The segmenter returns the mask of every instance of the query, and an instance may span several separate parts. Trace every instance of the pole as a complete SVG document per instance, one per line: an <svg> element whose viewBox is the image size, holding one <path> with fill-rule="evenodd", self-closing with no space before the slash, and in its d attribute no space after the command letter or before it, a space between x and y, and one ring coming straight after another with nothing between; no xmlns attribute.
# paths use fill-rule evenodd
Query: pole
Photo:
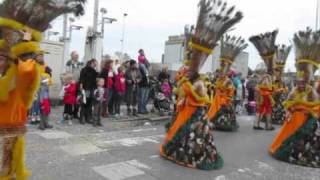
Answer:
<svg viewBox="0 0 320 180"><path fill-rule="evenodd" d="M125 22L126 16L129 14L124 13L123 16L123 26L122 33L121 48L121 56L122 56L121 58L123 61L124 57L124 43L125 39L124 41L125 35Z"/></svg>
<svg viewBox="0 0 320 180"><path fill-rule="evenodd" d="M315 30L317 31L318 30L319 16L319 0L317 0L316 9L316 25Z"/></svg>
<svg viewBox="0 0 320 180"><path fill-rule="evenodd" d="M94 13L93 26L93 30L94 36L93 43L92 47L93 47L92 51L93 51L91 55L93 56L90 58L96 58L97 51L96 47L97 49L97 44L98 32L98 28L99 12L99 0L95 0L94 9Z"/></svg>
<svg viewBox="0 0 320 180"><path fill-rule="evenodd" d="M63 72L64 70L65 72L65 66L68 56L69 45L69 41L67 37L68 23L68 16L66 13L63 17L63 32L62 41L64 44L63 52L62 63L61 61L62 65L61 67Z"/></svg>
<svg viewBox="0 0 320 180"><path fill-rule="evenodd" d="M316 5L316 17L315 28L316 32L318 29L319 15L319 0L317 0Z"/></svg>
<svg viewBox="0 0 320 180"><path fill-rule="evenodd" d="M98 30L98 24L99 10L99 0L95 0L94 8L94 12L93 27L93 31L96 33Z"/></svg>

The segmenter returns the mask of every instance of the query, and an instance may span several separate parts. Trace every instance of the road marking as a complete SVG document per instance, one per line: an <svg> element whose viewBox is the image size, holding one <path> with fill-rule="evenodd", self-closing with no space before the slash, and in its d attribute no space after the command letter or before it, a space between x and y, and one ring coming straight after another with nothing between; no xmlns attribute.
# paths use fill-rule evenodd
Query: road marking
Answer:
<svg viewBox="0 0 320 180"><path fill-rule="evenodd" d="M136 167L139 168L146 169L150 170L152 168L148 166L144 164L143 164L136 160L129 160L131 161L127 161L126 163Z"/></svg>
<svg viewBox="0 0 320 180"><path fill-rule="evenodd" d="M149 128L147 129L140 129L132 130L132 132L140 132L151 131L155 131L158 129L156 128Z"/></svg>
<svg viewBox="0 0 320 180"><path fill-rule="evenodd" d="M137 137L129 138L119 139L107 141L98 142L99 146L106 147L124 146L128 147L132 147L136 146L141 145L148 142L151 143L159 144L160 142L159 143L158 139L164 137L164 135L155 135L155 136Z"/></svg>
<svg viewBox="0 0 320 180"><path fill-rule="evenodd" d="M36 134L46 139L66 139L71 137L74 136L68 133L63 131L53 130L48 130L46 131L40 131L42 132L38 131L33 134Z"/></svg>
<svg viewBox="0 0 320 180"><path fill-rule="evenodd" d="M274 170L273 169L273 167L266 163L261 161L255 160L256 163L258 163L258 167L262 169Z"/></svg>
<svg viewBox="0 0 320 180"><path fill-rule="evenodd" d="M161 157L158 155L153 155L148 158L152 159L155 159Z"/></svg>
<svg viewBox="0 0 320 180"><path fill-rule="evenodd" d="M81 143L79 144L74 144L62 146L60 148L70 155L73 156L85 155L97 153L107 151L102 149L92 144L88 143Z"/></svg>
<svg viewBox="0 0 320 180"><path fill-rule="evenodd" d="M145 175L145 172L138 168L150 169L152 169L151 168L144 164L143 164L136 160L132 160L130 161L115 163L103 166L93 167L93 170L99 174L107 179L112 180L122 180L133 177L141 175Z"/></svg>
<svg viewBox="0 0 320 180"><path fill-rule="evenodd" d="M227 178L223 175L219 175L221 176L218 176L214 179L217 180L227 180Z"/></svg>

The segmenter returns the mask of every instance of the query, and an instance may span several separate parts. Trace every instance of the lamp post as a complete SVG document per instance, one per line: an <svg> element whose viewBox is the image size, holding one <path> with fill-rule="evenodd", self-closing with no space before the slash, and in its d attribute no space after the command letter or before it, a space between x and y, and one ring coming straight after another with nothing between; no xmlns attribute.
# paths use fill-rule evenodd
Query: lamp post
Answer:
<svg viewBox="0 0 320 180"><path fill-rule="evenodd" d="M100 11L102 15L101 30L101 36L103 40L104 36L105 26L106 22L108 24L112 24L113 22L117 22L117 19L108 17L105 17L106 13L107 15L107 9L105 8L101 8Z"/></svg>
<svg viewBox="0 0 320 180"><path fill-rule="evenodd" d="M319 16L319 0L317 0L316 5L316 18L315 27L316 25L315 30L317 31L318 30Z"/></svg>
<svg viewBox="0 0 320 180"><path fill-rule="evenodd" d="M122 32L121 47L121 57L122 55L121 59L123 60L124 56L124 48L125 34L125 29L126 25L125 27L126 23L125 25L126 21L125 22L126 18L128 15L129 14L125 13L123 15L123 27Z"/></svg>
<svg viewBox="0 0 320 180"><path fill-rule="evenodd" d="M50 40L50 36L52 35L55 36L59 34L59 32L53 31L48 31L47 38L47 40Z"/></svg>

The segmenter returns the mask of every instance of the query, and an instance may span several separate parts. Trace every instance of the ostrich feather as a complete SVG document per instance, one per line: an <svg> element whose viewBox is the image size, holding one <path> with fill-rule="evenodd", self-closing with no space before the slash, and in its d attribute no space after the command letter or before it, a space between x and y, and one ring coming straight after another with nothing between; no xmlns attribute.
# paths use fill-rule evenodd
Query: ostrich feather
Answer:
<svg viewBox="0 0 320 180"><path fill-rule="evenodd" d="M248 45L242 37L240 37L225 35L221 43L221 52L220 59L221 57L220 67L222 71L222 72L226 76L229 71L233 62L234 62L236 58Z"/></svg>
<svg viewBox="0 0 320 180"><path fill-rule="evenodd" d="M196 25L186 30L186 39L204 47L208 49L214 49L220 39L226 32L243 18L242 12L235 10L235 6L228 6L227 2L220 0L200 0L199 5L199 12ZM189 49L190 52L189 55L191 62L190 70L197 73L202 66L209 55L196 49Z"/></svg>
<svg viewBox="0 0 320 180"><path fill-rule="evenodd" d="M275 43L277 35L278 35L278 30L273 30L275 31L265 33L263 34L253 36L249 38L249 40L256 48L260 55L264 61L264 64L265 62L269 74L272 74L273 72L274 60L274 54L276 53L277 47Z"/></svg>
<svg viewBox="0 0 320 180"><path fill-rule="evenodd" d="M294 43L296 58L297 64L296 64L298 71L303 72L305 77L304 77L307 82L314 80L314 74L317 69L317 64L319 64L320 60L320 33L319 31L315 32L311 28L307 27L305 31L300 31L294 34L293 43ZM310 62L304 63L298 63L302 61L300 60L306 60Z"/></svg>
<svg viewBox="0 0 320 180"><path fill-rule="evenodd" d="M225 35L222 41L221 46L221 58L223 58L231 60L233 63L235 59L244 49L245 49L249 46L248 45L242 37L238 37L234 36Z"/></svg>
<svg viewBox="0 0 320 180"><path fill-rule="evenodd" d="M59 16L66 13L74 13L76 17L84 14L84 4L87 0L4 0L0 5L0 16L6 18L14 20L20 23L42 32L46 30L49 26L50 22Z"/></svg>
<svg viewBox="0 0 320 180"><path fill-rule="evenodd" d="M283 45L279 45L278 44L277 49L275 56L275 64L280 65L285 65L290 52L292 48L292 46Z"/></svg>

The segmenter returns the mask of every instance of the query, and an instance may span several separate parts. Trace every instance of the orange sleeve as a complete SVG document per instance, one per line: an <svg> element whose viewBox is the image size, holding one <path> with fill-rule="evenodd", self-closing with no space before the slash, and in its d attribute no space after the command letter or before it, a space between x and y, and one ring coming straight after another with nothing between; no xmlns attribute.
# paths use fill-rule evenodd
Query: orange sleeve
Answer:
<svg viewBox="0 0 320 180"><path fill-rule="evenodd" d="M35 93L36 93L40 85L40 72L39 67L35 61L31 59L30 59L26 61L19 61L18 66L17 86L17 90L18 90L22 98L24 104L28 107L30 107L33 101Z"/></svg>

